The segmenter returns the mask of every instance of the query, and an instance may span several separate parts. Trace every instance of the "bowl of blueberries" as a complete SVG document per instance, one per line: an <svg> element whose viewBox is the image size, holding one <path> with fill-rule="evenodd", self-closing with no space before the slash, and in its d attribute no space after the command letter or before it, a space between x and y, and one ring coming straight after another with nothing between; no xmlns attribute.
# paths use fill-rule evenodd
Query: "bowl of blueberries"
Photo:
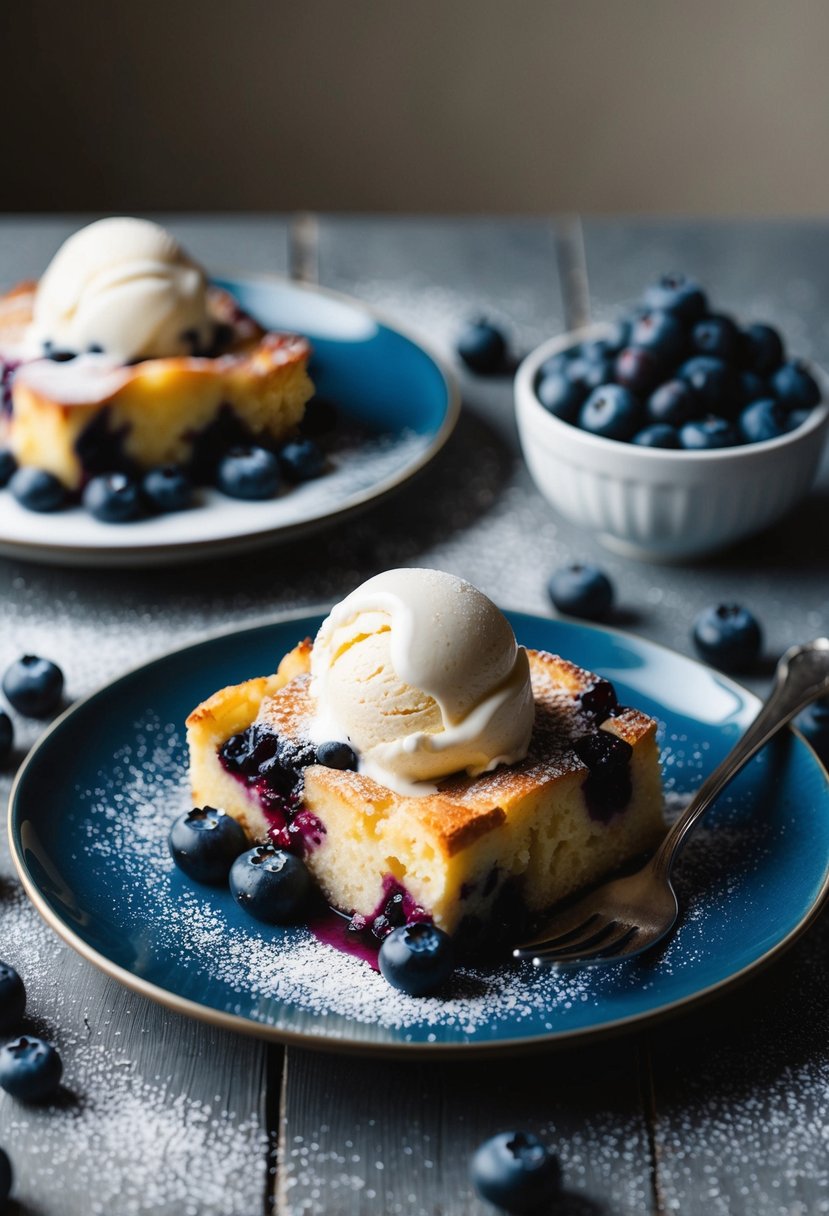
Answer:
<svg viewBox="0 0 829 1216"><path fill-rule="evenodd" d="M539 490L562 515L597 532L604 544L624 554L646 560L680 561L722 549L774 523L807 494L818 469L829 420L826 373L787 354L780 332L763 322L740 326L732 317L713 311L701 286L682 275L667 275L649 287L632 313L616 323L594 325L550 340L528 355L519 368L515 383L517 422L525 459Z"/></svg>

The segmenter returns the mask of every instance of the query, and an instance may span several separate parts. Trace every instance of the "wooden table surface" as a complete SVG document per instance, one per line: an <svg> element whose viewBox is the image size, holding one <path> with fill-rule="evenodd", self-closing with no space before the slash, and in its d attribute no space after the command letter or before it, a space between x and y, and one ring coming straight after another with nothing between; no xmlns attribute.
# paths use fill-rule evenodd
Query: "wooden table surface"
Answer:
<svg viewBox="0 0 829 1216"><path fill-rule="evenodd" d="M537 1129L562 1160L566 1191L560 1210L585 1216L682 1212L784 1216L829 1211L829 985L826 974L829 923L825 915L785 957L748 985L692 1014L609 1042L517 1060L433 1065L362 1061L270 1046L176 1016L122 989L66 948L24 901L4 841L0 845L0 956L20 966L29 990L30 1025L59 1043L68 1091L56 1108L25 1108L0 1093L0 1142L14 1159L18 1212L34 1216L128 1216L253 1216L260 1212L453 1216L491 1211L472 1196L467 1177L468 1156L482 1137L509 1126ZM516 448L510 381L462 376L465 410L455 436L421 480L339 530L220 565L144 572L58 570L0 559L0 668L24 651L47 654L63 665L74 698L154 653L269 613L338 598L376 570L399 564L437 565L468 577L501 603L545 613L545 576L567 558L596 559L615 579L628 628L690 654L690 622L702 606L725 597L749 604L765 625L769 655L828 630L829 469L808 504L771 531L711 560L672 568L630 562L601 550L590 536L559 520L534 491ZM640 221L221 217L162 217L210 267L291 273L359 296L424 333L448 354L462 319L479 310L506 324L521 350L579 320L612 315L659 272L680 268L700 278L723 308L779 323L797 352L829 361L829 227L819 223L687 223ZM0 283L35 275L84 216L0 221ZM19 723L20 752L35 740L37 727Z"/></svg>

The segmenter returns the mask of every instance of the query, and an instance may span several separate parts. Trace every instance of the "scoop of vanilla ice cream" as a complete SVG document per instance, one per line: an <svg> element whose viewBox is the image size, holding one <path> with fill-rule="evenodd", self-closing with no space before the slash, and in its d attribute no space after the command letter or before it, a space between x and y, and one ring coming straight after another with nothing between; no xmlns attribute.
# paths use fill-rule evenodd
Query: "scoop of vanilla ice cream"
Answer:
<svg viewBox="0 0 829 1216"><path fill-rule="evenodd" d="M440 571L417 569L390 570L367 581L333 609L317 635L311 656L312 690L318 708L311 735L316 743L329 739L348 740L358 753L361 771L404 793L429 792L411 783L430 783L460 770L476 775L504 763L515 763L526 755L533 726L534 708L528 660L505 617L488 598L466 581Z"/></svg>
<svg viewBox="0 0 829 1216"><path fill-rule="evenodd" d="M80 354L94 349L125 362L133 359L187 354L210 345L213 329L207 309L207 281L203 270L189 258L177 242L163 227L149 221L131 218L107 218L79 230L62 245L39 282L34 303L30 339L33 345Z"/></svg>

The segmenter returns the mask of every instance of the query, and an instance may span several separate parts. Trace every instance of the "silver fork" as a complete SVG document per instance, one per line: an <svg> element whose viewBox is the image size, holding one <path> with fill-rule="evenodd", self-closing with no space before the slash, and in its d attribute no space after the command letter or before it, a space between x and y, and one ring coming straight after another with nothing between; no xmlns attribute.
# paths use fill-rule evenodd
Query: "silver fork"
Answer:
<svg viewBox="0 0 829 1216"><path fill-rule="evenodd" d="M660 942L673 929L679 909L670 873L691 829L728 784L782 727L814 700L829 693L829 639L820 638L810 643L789 649L778 663L772 689L760 712L728 755L705 781L685 811L672 826L654 856L636 873L607 883L550 918L541 932L515 948L512 955L521 960L531 959L535 965L611 961L632 957Z"/></svg>

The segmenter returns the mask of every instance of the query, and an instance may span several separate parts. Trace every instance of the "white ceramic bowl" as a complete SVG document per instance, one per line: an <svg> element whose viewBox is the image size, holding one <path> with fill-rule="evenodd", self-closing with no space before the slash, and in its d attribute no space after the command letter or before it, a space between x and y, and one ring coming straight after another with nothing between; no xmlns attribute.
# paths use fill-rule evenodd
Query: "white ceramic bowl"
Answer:
<svg viewBox="0 0 829 1216"><path fill-rule="evenodd" d="M596 531L603 544L630 557L661 561L679 561L721 549L764 528L780 518L808 493L818 468L829 421L829 378L820 368L812 368L825 398L798 429L776 439L744 446L707 451L672 450L646 447L595 436L549 414L534 393L539 369L548 357L583 340L601 338L608 328L598 324L551 339L528 355L517 372L515 387L517 422L524 456L537 487L558 512L575 523Z"/></svg>

